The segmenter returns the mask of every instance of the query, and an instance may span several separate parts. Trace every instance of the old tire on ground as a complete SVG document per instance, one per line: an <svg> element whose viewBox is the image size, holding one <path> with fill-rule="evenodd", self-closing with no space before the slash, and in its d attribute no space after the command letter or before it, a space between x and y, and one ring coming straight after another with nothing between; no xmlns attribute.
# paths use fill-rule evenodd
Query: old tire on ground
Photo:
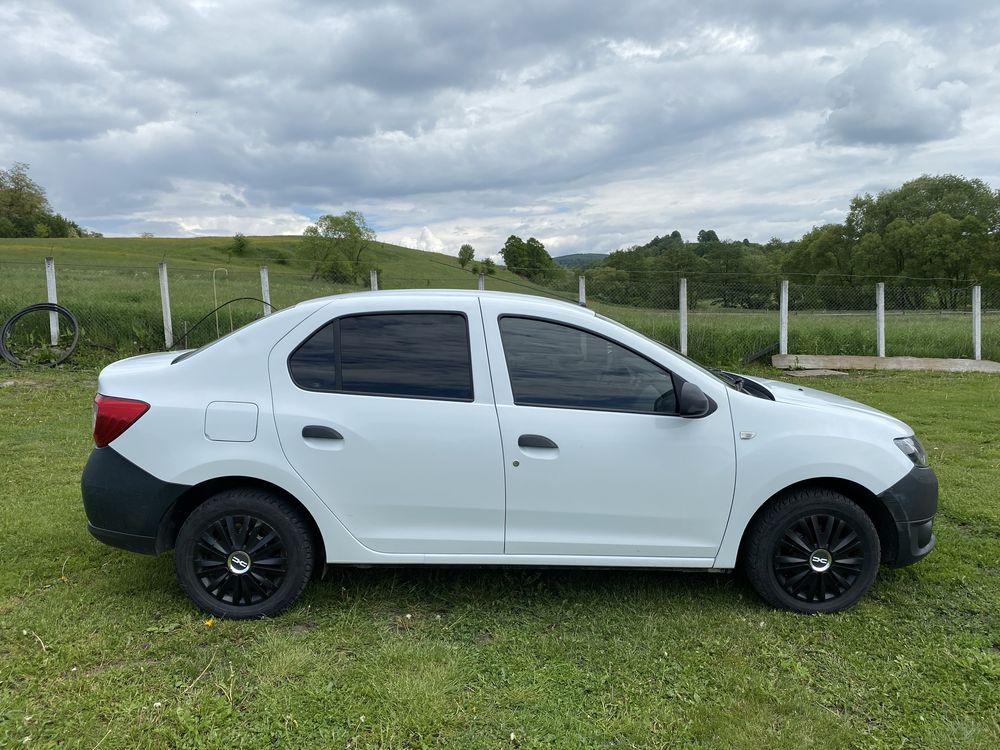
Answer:
<svg viewBox="0 0 1000 750"><path fill-rule="evenodd" d="M176 542L175 564L179 581L185 592L200 608L217 616L235 619L249 619L276 615L288 607L298 598L311 576L315 565L313 540L308 524L299 510L267 491L254 488L234 488L219 493L198 506L181 526Z"/></svg>
<svg viewBox="0 0 1000 750"><path fill-rule="evenodd" d="M805 613L826 613L844 610L856 604L871 587L880 565L880 545L877 532L869 517L857 504L840 493L823 487L797 490L774 502L754 524L750 531L743 563L752 586L765 601L777 607Z"/></svg>

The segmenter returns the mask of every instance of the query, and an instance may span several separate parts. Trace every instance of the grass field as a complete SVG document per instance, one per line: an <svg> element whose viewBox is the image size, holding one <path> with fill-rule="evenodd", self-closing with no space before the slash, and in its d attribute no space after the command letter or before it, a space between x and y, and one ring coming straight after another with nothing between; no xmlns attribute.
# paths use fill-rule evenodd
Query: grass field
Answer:
<svg viewBox="0 0 1000 750"><path fill-rule="evenodd" d="M268 264L272 304L280 308L306 299L363 288L311 279L309 264L299 259L299 237L253 237L247 256L232 256L230 238L162 239L0 240L0 321L24 305L45 299L44 257L51 254L56 261L59 301L72 309L81 322L83 346L74 359L92 365L137 352L163 348L163 327L156 265L161 259L168 263L174 335L177 341L220 302L243 297L260 298L259 264ZM778 341L777 311L722 310L697 306L691 310L689 325L689 353L707 364L730 366ZM936 357L972 357L971 315L889 312L886 332L887 354ZM875 354L875 315L873 311L854 314L792 313L790 321L790 351L803 354ZM458 266L457 258L379 243L367 256L380 269L380 288L476 288L477 276ZM677 312L607 304L592 298L590 306L672 346L678 343ZM263 306L256 302L239 302L201 324L186 340L190 346L200 345L260 315ZM489 290L539 294L574 300L574 293L553 291L528 282L502 269L485 281ZM983 316L983 357L1000 360L1000 313L994 311ZM46 314L38 312L32 334L37 341L45 340ZM562 287L569 290L576 282L572 278Z"/></svg>
<svg viewBox="0 0 1000 750"><path fill-rule="evenodd" d="M769 610L736 576L661 572L461 569L335 570L310 588L294 608L275 621L212 622L192 609L175 584L171 557L145 558L105 547L88 536L79 496L78 477L88 452L94 371L18 372L0 371L0 747L141 748L753 748L990 748L1000 740L1000 380L982 375L858 374L817 384L907 419L923 438L942 486L937 549L916 567L883 571L868 598L847 614L808 617Z"/></svg>
<svg viewBox="0 0 1000 750"><path fill-rule="evenodd" d="M44 257L55 258L59 302L69 307L81 322L84 358L92 362L106 361L120 355L163 348L163 328L157 265L162 259L168 266L173 327L176 339L219 304L231 299L261 296L259 265L268 265L272 305L281 308L306 299L360 289L365 287L330 283L311 277L311 264L301 258L298 237L250 237L250 251L244 256L232 256L230 238L162 239L0 240L0 318L4 318L23 306L45 300ZM451 256L378 243L363 256L380 270L381 289L408 288L476 288L478 278ZM189 338L190 345L199 345L260 315L263 306L256 302L240 302L220 313L218 323L212 317ZM488 281L493 290L546 293L501 268ZM38 314L39 330L43 330L44 314Z"/></svg>

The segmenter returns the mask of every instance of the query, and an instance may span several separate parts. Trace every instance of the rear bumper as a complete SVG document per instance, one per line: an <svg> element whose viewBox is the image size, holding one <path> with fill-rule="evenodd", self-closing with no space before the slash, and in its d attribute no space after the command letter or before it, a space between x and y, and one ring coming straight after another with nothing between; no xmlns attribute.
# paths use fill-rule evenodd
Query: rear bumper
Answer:
<svg viewBox="0 0 1000 750"><path fill-rule="evenodd" d="M933 519L938 505L938 483L934 472L928 468L914 467L906 476L879 496L892 517L896 531L895 555L887 563L894 567L901 567L914 563L927 555L937 543L933 530Z"/></svg>
<svg viewBox="0 0 1000 750"><path fill-rule="evenodd" d="M147 554L156 554L166 549L166 542L160 539L160 531L166 518L179 497L187 490L187 486L162 481L130 462L110 447L94 448L82 473L81 492L91 534L104 543L127 550Z"/></svg>

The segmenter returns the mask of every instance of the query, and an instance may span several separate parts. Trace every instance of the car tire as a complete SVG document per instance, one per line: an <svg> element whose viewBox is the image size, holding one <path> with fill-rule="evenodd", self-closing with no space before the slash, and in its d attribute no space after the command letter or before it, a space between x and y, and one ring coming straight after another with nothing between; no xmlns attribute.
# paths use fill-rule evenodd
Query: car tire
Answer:
<svg viewBox="0 0 1000 750"><path fill-rule="evenodd" d="M310 579L315 565L313 540L308 523L300 511L272 493L254 488L235 488L218 493L197 507L182 524L175 544L175 565L180 585L188 596L203 610L219 617L234 619L251 619L276 615L291 605L299 596Z"/></svg>
<svg viewBox="0 0 1000 750"><path fill-rule="evenodd" d="M750 532L743 564L751 584L763 600L776 607L806 613L831 613L846 609L857 603L871 587L879 568L881 551L879 537L871 520L861 507L844 495L826 488L811 488L795 491L774 502L754 524Z"/></svg>

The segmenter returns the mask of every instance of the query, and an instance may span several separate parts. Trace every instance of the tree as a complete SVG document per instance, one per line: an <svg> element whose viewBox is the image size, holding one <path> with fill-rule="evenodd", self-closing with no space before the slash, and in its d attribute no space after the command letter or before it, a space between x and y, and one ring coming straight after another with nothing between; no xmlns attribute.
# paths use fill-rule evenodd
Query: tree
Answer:
<svg viewBox="0 0 1000 750"><path fill-rule="evenodd" d="M487 275L494 275L496 272L496 265L492 258L487 257L483 260L482 264L482 268L483 272Z"/></svg>
<svg viewBox="0 0 1000 750"><path fill-rule="evenodd" d="M698 231L697 238L698 244L718 243L719 239L717 233L713 230L703 230Z"/></svg>
<svg viewBox="0 0 1000 750"><path fill-rule="evenodd" d="M250 241L243 233L239 232L234 235L231 247L232 253L238 256L244 256L249 248Z"/></svg>
<svg viewBox="0 0 1000 750"><path fill-rule="evenodd" d="M943 213L958 219L973 215L984 224L988 232L995 234L1000 232L1000 195L981 180L952 175L924 175L895 189L883 191L876 196L869 194L852 199L846 224L852 237L857 240L866 234L873 232L882 235L894 220L901 218L915 224L927 220L936 213Z"/></svg>
<svg viewBox="0 0 1000 750"><path fill-rule="evenodd" d="M28 165L23 163L15 163L10 170L0 169L0 220L0 226L5 230L3 236L23 237L40 236L48 236L52 234L47 221L52 215L51 209L43 189L28 176ZM41 229L39 224L47 228Z"/></svg>
<svg viewBox="0 0 1000 750"><path fill-rule="evenodd" d="M362 262L362 255L376 242L376 234L359 211L348 211L341 215L325 215L320 217L315 224L307 227L303 234L304 255L313 263L313 278L321 278L327 281L345 283L360 283L372 266L365 266Z"/></svg>
<svg viewBox="0 0 1000 750"><path fill-rule="evenodd" d="M464 268L474 259L475 251L473 247L469 244L463 244L460 248L458 255L458 261L460 266Z"/></svg>
<svg viewBox="0 0 1000 750"><path fill-rule="evenodd" d="M551 280L555 276L556 265L545 249L543 243L533 237L525 241L512 234L507 240L500 252L508 269L517 274L539 283L544 283Z"/></svg>

